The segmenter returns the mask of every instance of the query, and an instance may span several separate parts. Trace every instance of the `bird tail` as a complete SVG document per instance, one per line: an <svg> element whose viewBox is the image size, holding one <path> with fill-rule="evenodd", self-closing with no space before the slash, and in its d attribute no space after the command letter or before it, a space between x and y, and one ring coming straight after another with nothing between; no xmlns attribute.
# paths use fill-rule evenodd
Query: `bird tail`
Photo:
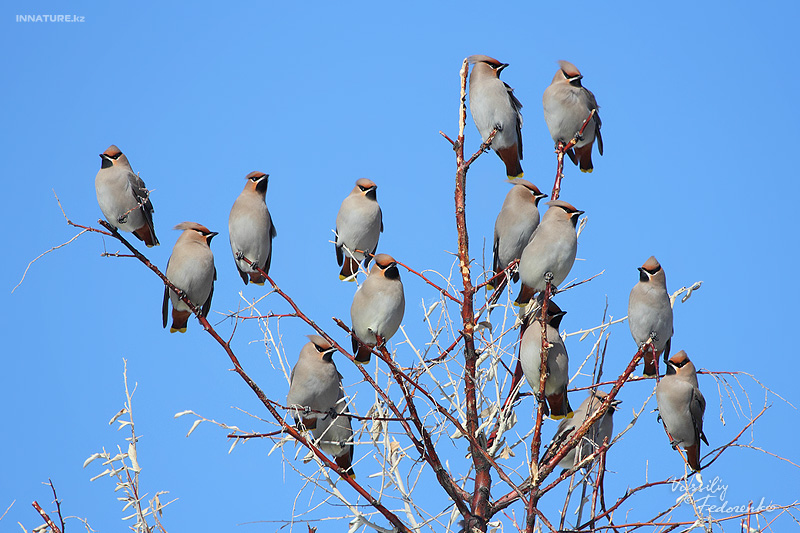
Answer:
<svg viewBox="0 0 800 533"><path fill-rule="evenodd" d="M644 355L644 365L643 376L648 377L655 377L658 371L657 368L657 362L659 353L654 353L648 349L647 350Z"/></svg>
<svg viewBox="0 0 800 533"><path fill-rule="evenodd" d="M566 387L558 393L550 396L547 396L546 399L550 409L550 415L553 420L559 420L565 418L572 418L573 414L573 411L569 405Z"/></svg>
<svg viewBox="0 0 800 533"><path fill-rule="evenodd" d="M340 280L345 281L355 281L355 275L358 271L359 262L353 258L348 256L344 258L341 271L339 276Z"/></svg>
<svg viewBox="0 0 800 533"><path fill-rule="evenodd" d="M171 333L179 332L186 333L188 320L191 314L189 311L180 311L173 309L172 312L172 317L173 321L170 330Z"/></svg>
<svg viewBox="0 0 800 533"><path fill-rule="evenodd" d="M371 356L371 348L367 345L362 344L358 343L357 349L354 349L355 355L355 362L361 364L366 364L370 362Z"/></svg>
<svg viewBox="0 0 800 533"><path fill-rule="evenodd" d="M698 471L701 469L700 462L700 449L699 442L697 442L693 445L685 448L689 465L694 471Z"/></svg>
<svg viewBox="0 0 800 533"><path fill-rule="evenodd" d="M266 280L266 278L259 273L257 272L249 272L249 281L257 285L263 286Z"/></svg>
<svg viewBox="0 0 800 533"><path fill-rule="evenodd" d="M316 429L317 423L317 417L304 417L296 424L297 430L311 430Z"/></svg>
<svg viewBox="0 0 800 533"><path fill-rule="evenodd" d="M521 307L525 305L533 298L535 294L535 290L531 288L524 284L521 283L520 292L515 301L514 304Z"/></svg>
<svg viewBox="0 0 800 533"><path fill-rule="evenodd" d="M575 157L580 168L581 172L590 173L593 171L593 166L591 156L592 148L594 143L590 143L582 147L575 147Z"/></svg>
<svg viewBox="0 0 800 533"><path fill-rule="evenodd" d="M344 471L345 476L350 478L355 479L356 475L352 467L353 451L353 446L350 445L346 447L346 451L342 455L335 457L335 461L338 466Z"/></svg>
<svg viewBox="0 0 800 533"><path fill-rule="evenodd" d="M500 150L496 150L496 152L505 165L507 176L510 179L522 178L524 174L523 170L521 166L517 144L511 146Z"/></svg>
<svg viewBox="0 0 800 533"><path fill-rule="evenodd" d="M144 225L137 229L133 233L139 240L143 241L148 248L160 245L160 244L155 234L154 228L145 223Z"/></svg>

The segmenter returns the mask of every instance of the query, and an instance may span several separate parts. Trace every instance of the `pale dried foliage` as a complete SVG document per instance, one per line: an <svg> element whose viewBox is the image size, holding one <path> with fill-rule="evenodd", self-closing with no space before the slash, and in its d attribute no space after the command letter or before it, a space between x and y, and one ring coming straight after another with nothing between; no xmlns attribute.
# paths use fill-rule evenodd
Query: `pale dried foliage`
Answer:
<svg viewBox="0 0 800 533"><path fill-rule="evenodd" d="M162 498L169 491L157 491L148 500L148 493L142 492L139 479L141 468L138 461L137 446L139 438L136 434L133 416L133 391L129 390L127 372L127 361L124 361L124 368L123 372L126 400L123 407L109 420L109 425L117 424L117 430L128 430L131 434L124 440L128 443L123 446L117 444L117 451L113 455L103 447L102 451L94 453L87 458L83 464L84 468L99 460L105 469L90 479L94 481L103 478L113 478L115 485L114 492L121 494L116 498L122 505L123 520L132 531L139 533L149 533L153 531L167 533L160 521L164 508L175 500L163 502Z"/></svg>

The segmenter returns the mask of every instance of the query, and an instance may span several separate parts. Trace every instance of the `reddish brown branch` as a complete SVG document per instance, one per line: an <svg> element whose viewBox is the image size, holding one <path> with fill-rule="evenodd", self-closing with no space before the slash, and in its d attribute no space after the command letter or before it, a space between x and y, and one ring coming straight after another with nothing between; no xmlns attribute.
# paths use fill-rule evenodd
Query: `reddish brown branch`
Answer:
<svg viewBox="0 0 800 533"><path fill-rule="evenodd" d="M52 533L62 533L62 530L58 528L58 527L51 519L38 503L39 502L35 501L31 504L34 508L40 515L49 528L51 529Z"/></svg>
<svg viewBox="0 0 800 533"><path fill-rule="evenodd" d="M462 305L462 302L457 298L451 294L445 289L439 286L433 282L421 273L411 268L405 264L399 261L395 261L400 265L407 269L410 272L416 275L422 279L427 283L439 291L443 295L450 299L457 304Z"/></svg>
<svg viewBox="0 0 800 533"><path fill-rule="evenodd" d="M453 147L455 148L455 142L448 136L443 132L441 131L439 131L440 135L442 135L446 140L450 142Z"/></svg>
<svg viewBox="0 0 800 533"><path fill-rule="evenodd" d="M537 413L533 436L531 443L531 489L533 493L527 504L526 533L533 533L536 514L536 507L539 497L535 494L538 490L541 478L538 467L541 439L541 431L543 419L547 373L547 362L550 344L548 340L547 332L548 320L547 315L552 288L551 280L547 280L540 311L541 315L540 323L541 331L540 364L539 389L537 396ZM522 356L521 352L522 342L520 342L520 361ZM537 327L534 322L531 327Z"/></svg>
<svg viewBox="0 0 800 533"><path fill-rule="evenodd" d="M580 129L573 138L566 144L559 142L556 149L557 159L557 172L555 181L551 196L551 200L557 200L560 194L561 184L563 177L564 155L577 144L578 138L583 136L584 131L589 123L595 115L597 111L593 109L582 125Z"/></svg>
<svg viewBox="0 0 800 533"><path fill-rule="evenodd" d="M57 510L57 514L60 522L62 531L66 530L63 517L61 510L61 503L57 496L56 491L51 479L49 477L48 481L48 485L50 486L53 493L54 501L56 505Z"/></svg>
<svg viewBox="0 0 800 533"><path fill-rule="evenodd" d="M439 355L435 358L425 361L426 368L430 368L436 364L444 360L449 354L459 343L463 337L463 333L459 331L459 334L452 344Z"/></svg>
<svg viewBox="0 0 800 533"><path fill-rule="evenodd" d="M459 266L463 284L463 302L461 310L462 332L464 343L464 355L465 359L464 382L466 405L467 433L474 438L479 426L476 390L477 386L476 379L477 356L474 341L475 320L473 303L475 291L471 279L469 252L469 238L466 222L466 178L469 167L490 144L497 131L492 132L487 140L475 154L467 161L464 157L464 129L466 122L466 90L468 63L464 60L460 74L461 84L461 104L459 110L459 136L455 145L457 169L456 173L455 202L456 225L458 237L458 250ZM481 445L470 439L470 448L475 474L474 490L471 505L471 513L463 516L466 530L470 531L474 529L485 531L488 520L489 500L491 485L490 464L479 450Z"/></svg>

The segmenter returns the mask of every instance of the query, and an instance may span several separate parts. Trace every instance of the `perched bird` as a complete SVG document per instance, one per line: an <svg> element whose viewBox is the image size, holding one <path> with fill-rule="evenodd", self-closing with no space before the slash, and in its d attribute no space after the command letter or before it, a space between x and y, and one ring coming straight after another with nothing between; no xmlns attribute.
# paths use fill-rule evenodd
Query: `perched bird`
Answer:
<svg viewBox="0 0 800 533"><path fill-rule="evenodd" d="M170 282L183 292L195 306L201 307L201 316L206 316L211 306L214 282L217 277L210 245L212 238L218 234L200 224L192 222L184 222L175 226L175 230L183 230L174 247L167 266L166 275ZM162 309L163 328L166 328L168 317L168 301L172 302L172 324L169 332L186 332L188 319L191 314L190 308L173 291L165 287Z"/></svg>
<svg viewBox="0 0 800 533"><path fill-rule="evenodd" d="M352 331L354 335L352 341L356 362L363 364L369 362L371 355L371 348L377 344L376 336L380 336L385 342L395 334L403 318L405 305L403 285L401 281L396 261L388 254L378 254L367 278L355 293L351 308Z"/></svg>
<svg viewBox="0 0 800 533"><path fill-rule="evenodd" d="M689 465L695 471L700 471L700 439L708 445L707 440L703 432L703 417L705 409L705 400L699 389L695 368L685 352L681 350L668 360L666 374L659 382L656 388L656 396L660 417L671 440L670 443L675 450L680 445L686 452Z"/></svg>
<svg viewBox="0 0 800 533"><path fill-rule="evenodd" d="M272 239L278 235L265 202L265 198L269 175L255 171L246 176L248 181L233 205L229 217L229 230L230 242L236 265L243 282L247 285L248 281L262 286L267 279L241 258L246 258L258 265L264 272L269 273L272 254Z"/></svg>
<svg viewBox="0 0 800 533"><path fill-rule="evenodd" d="M528 243L540 220L538 205L539 201L548 195L542 193L534 184L524 179L519 178L515 180L507 180L514 185L506 196L504 202L495 222L493 248L493 271L496 276L513 261L519 259L523 250ZM515 272L512 279L515 283L519 278L519 274ZM493 286L489 284L489 290L493 290Z"/></svg>
<svg viewBox="0 0 800 533"><path fill-rule="evenodd" d="M336 416L328 416L317 419L316 427L312 430L312 434L321 450L332 455L335 461L348 477L356 478L352 465L354 452L353 433L349 413L343 392L340 387L339 397L333 411Z"/></svg>
<svg viewBox="0 0 800 533"><path fill-rule="evenodd" d="M523 287L516 301L520 305L527 303L535 292L544 291L548 277L555 288L565 280L571 269L576 256L577 246L576 229L579 215L584 213L563 200L554 200L547 203L549 207L521 255L518 271Z"/></svg>
<svg viewBox="0 0 800 533"><path fill-rule="evenodd" d="M499 79L500 72L509 65L484 55L472 55L466 59L473 67L469 80L469 97L471 114L484 143L493 130L498 129L490 145L505 165L507 176L512 179L523 177L523 172L520 162L523 158L521 130L522 124L521 103L513 94L513 89Z"/></svg>
<svg viewBox="0 0 800 533"><path fill-rule="evenodd" d="M301 350L298 359L290 374L290 386L287 398L287 406L292 408L292 414L299 428L303 427L308 430L312 430L316 428L319 419L332 416L337 402L341 394L341 377L332 358L333 353L337 350L326 340L318 335L308 335L309 341Z"/></svg>
<svg viewBox="0 0 800 533"><path fill-rule="evenodd" d="M629 296L628 313L628 320L631 333L639 349L651 336L657 353L646 352L644 359L644 376L653 376L657 375L657 362L659 357L663 352L665 361L669 356L671 340L673 333L673 312L669 295L667 291L665 274L661 266L653 255L639 269L639 281L633 288Z"/></svg>
<svg viewBox="0 0 800 533"><path fill-rule="evenodd" d="M568 356L564 343L558 331L562 319L566 312L562 311L554 302L549 301L547 312L547 340L550 345L547 360L547 377L545 387L545 397L549 405L543 405L544 413L554 419L570 418L574 415L568 401L567 386L569 381ZM542 339L541 309L539 309L536 316L529 324L522 337L519 356L523 372L535 395L539 395Z"/></svg>
<svg viewBox="0 0 800 533"><path fill-rule="evenodd" d="M606 438L610 440L613 434L613 415L621 401L615 399L610 402L606 411L597 422L592 425L577 446L568 452L559 463L560 468L569 469L576 465L596 451ZM572 437L571 433L579 428L587 420L594 416L602 406L608 394L599 390L591 391L589 395L575 411L573 417L562 419L555 434L544 455L545 459L555 454L560 446Z"/></svg>
<svg viewBox="0 0 800 533"><path fill-rule="evenodd" d="M143 181L132 169L127 158L116 145L111 145L106 151L101 154L101 167L96 176L95 184L98 203L104 216L111 225L124 231L131 232L148 247L156 246L160 244L155 234L152 216L154 209L149 198L149 192Z"/></svg>
<svg viewBox="0 0 800 533"><path fill-rule="evenodd" d="M358 266L363 260L365 268L376 251L380 234L383 230L382 213L377 201L376 194L377 185L371 180L363 178L356 181L355 187L343 201L336 219L336 241L335 246L337 262L342 267L340 273L340 280L356 281L354 276L358 271Z"/></svg>
<svg viewBox="0 0 800 533"><path fill-rule="evenodd" d="M566 144L576 136L592 111L599 108L593 93L582 86L580 71L571 63L562 60L558 62L560 66L551 83L544 92L543 99L544 117L554 142ZM601 125L600 115L596 111L575 146L567 152L573 163L580 166L581 172L592 172L593 168L591 157L592 146L596 138L599 154L603 155L603 143L600 131Z"/></svg>

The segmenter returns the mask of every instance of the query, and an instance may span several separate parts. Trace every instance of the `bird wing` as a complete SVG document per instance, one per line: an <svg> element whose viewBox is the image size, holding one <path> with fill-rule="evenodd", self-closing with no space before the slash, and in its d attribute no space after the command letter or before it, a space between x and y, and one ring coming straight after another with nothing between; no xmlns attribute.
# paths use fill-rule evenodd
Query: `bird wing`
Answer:
<svg viewBox="0 0 800 533"><path fill-rule="evenodd" d="M163 301L162 308L162 318L163 328L166 328L168 320L168 310L169 294L169 290L167 286L165 286Z"/></svg>
<svg viewBox="0 0 800 533"><path fill-rule="evenodd" d="M518 156L521 161L523 158L523 146L521 132L521 128L523 124L523 118L521 112L522 104L513 93L513 89L505 81L504 84L508 93L510 101L517 114L516 130L518 142Z"/></svg>
<svg viewBox="0 0 800 533"><path fill-rule="evenodd" d="M493 269L495 274L504 268L504 267L499 264L499 237L496 231L494 235L493 248Z"/></svg>
<svg viewBox="0 0 800 533"><path fill-rule="evenodd" d="M599 107L596 101L594 94L589 90L582 86L582 90L585 91L589 104L589 108L595 110L595 136L597 140L599 154L603 156L603 141L600 132L602 124L599 114Z"/></svg>
<svg viewBox="0 0 800 533"><path fill-rule="evenodd" d="M690 411L694 427L696 440L701 439L708 445L709 444L703 432L702 425L703 427L703 419L706 403L702 394L697 388L693 388L693 392L690 404Z"/></svg>
<svg viewBox="0 0 800 533"><path fill-rule="evenodd" d="M214 282L212 281L211 289L208 297L201 310L201 315L205 317L210 309L214 291ZM215 267L214 270L214 280L218 279L217 278L217 272Z"/></svg>
<svg viewBox="0 0 800 533"><path fill-rule="evenodd" d="M152 204L149 198L149 192L140 176L131 171L128 175L128 180L131 185L131 189L138 203L140 203L144 208L146 216L154 211Z"/></svg>
<svg viewBox="0 0 800 533"><path fill-rule="evenodd" d="M270 234L271 238L273 238L277 237L277 231L272 219L271 214L268 213L269 220L270 226Z"/></svg>

